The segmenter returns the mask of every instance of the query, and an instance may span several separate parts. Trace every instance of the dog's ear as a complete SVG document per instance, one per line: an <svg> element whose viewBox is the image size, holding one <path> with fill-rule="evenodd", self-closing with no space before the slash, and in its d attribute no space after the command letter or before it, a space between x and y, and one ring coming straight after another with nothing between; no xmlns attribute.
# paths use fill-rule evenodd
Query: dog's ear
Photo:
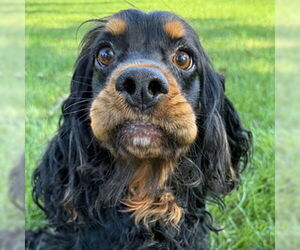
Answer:
<svg viewBox="0 0 300 250"><path fill-rule="evenodd" d="M70 95L64 102L62 106L62 112L57 133L51 141L38 167L34 172L33 177L33 196L34 200L38 206L43 209L51 223L58 225L62 225L71 219L75 216L73 209L79 201L82 195L76 188L82 190L83 181L78 169L84 166L91 164L97 154L101 154L98 144L93 140L93 136L89 124L89 107L93 96L91 83L92 81L94 60L92 48L92 44L101 31L103 26L98 26L86 34L83 40L81 51L76 62L74 73L72 77L71 84ZM66 211L69 206L70 212Z"/></svg>
<svg viewBox="0 0 300 250"><path fill-rule="evenodd" d="M252 133L248 130L243 127L238 113L231 101L224 95L224 99L222 115L227 135L227 139L229 146L230 151L231 163L233 170L237 173L245 167L248 162L251 153L252 139Z"/></svg>
<svg viewBox="0 0 300 250"><path fill-rule="evenodd" d="M196 143L201 150L198 156L199 164L202 172L206 180L208 190L215 194L228 194L239 182L239 176L243 165L247 164L251 147L251 133L242 126L237 112L232 104L225 95L225 80L223 75L216 72L213 68L206 54L202 63L202 68L200 77L202 85L200 92L200 108L198 118L199 135Z"/></svg>

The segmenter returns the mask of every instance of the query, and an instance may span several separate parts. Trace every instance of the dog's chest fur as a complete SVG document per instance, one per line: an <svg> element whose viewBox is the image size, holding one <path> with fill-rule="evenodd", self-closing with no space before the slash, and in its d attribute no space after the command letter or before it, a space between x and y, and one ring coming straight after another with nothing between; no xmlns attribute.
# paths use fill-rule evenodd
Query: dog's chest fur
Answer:
<svg viewBox="0 0 300 250"><path fill-rule="evenodd" d="M141 225L137 227L128 213L119 212L116 208L109 208L102 211L103 220L106 221L101 225L90 222L88 227L86 224L79 228L76 232L65 235L63 239L57 238L57 243L55 245L60 249L79 249L86 250L99 249L103 250L136 249L199 249L208 249L208 247L205 239L208 233L208 227L206 223L207 219L205 213L199 212L195 221L195 215L184 216L184 220L180 227L183 227L177 229L157 223L148 228L148 229Z"/></svg>

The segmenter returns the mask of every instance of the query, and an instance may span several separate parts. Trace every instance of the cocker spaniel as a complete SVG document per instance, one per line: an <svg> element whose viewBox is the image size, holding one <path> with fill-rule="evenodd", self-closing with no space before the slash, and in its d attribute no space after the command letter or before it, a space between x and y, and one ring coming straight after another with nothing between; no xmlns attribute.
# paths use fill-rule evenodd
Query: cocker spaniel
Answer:
<svg viewBox="0 0 300 250"><path fill-rule="evenodd" d="M212 200L222 204L222 197L234 189L239 182L240 172L247 164L251 147L251 133L242 127L238 114L230 100L226 97L223 76L215 71L194 30L184 20L169 12L157 11L146 13L136 10L125 10L105 19L93 20L97 24L84 37L71 82L70 95L63 104L58 132L51 141L33 177L33 194L35 202L42 208L49 222L49 229L28 233L27 246L32 249L209 249L206 239L209 231L219 230L213 225L212 217L206 209L206 200Z"/></svg>

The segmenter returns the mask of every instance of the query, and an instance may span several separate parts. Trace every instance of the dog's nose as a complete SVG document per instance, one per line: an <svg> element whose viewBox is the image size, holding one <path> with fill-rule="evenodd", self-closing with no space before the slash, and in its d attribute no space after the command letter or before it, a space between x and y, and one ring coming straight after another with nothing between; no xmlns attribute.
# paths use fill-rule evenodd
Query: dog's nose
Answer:
<svg viewBox="0 0 300 250"><path fill-rule="evenodd" d="M116 90L122 93L127 101L131 106L139 108L141 110L145 110L155 105L159 100L160 96L168 93L168 81L164 75L159 69L153 68L131 67L124 70L119 76L116 80Z"/></svg>

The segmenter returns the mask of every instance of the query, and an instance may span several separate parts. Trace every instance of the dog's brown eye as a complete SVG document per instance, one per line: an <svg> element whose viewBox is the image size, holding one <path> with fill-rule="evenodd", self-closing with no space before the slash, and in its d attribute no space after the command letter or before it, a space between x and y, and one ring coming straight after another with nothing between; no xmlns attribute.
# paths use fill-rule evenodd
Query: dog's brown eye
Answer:
<svg viewBox="0 0 300 250"><path fill-rule="evenodd" d="M190 68L192 65L192 59L189 54L183 51L177 51L175 55L174 54L172 61L173 59L174 64L178 67L185 70Z"/></svg>
<svg viewBox="0 0 300 250"><path fill-rule="evenodd" d="M105 47L101 49L100 50L98 54L98 62L101 64L106 66L110 65L113 61L115 57L114 51L109 47Z"/></svg>

